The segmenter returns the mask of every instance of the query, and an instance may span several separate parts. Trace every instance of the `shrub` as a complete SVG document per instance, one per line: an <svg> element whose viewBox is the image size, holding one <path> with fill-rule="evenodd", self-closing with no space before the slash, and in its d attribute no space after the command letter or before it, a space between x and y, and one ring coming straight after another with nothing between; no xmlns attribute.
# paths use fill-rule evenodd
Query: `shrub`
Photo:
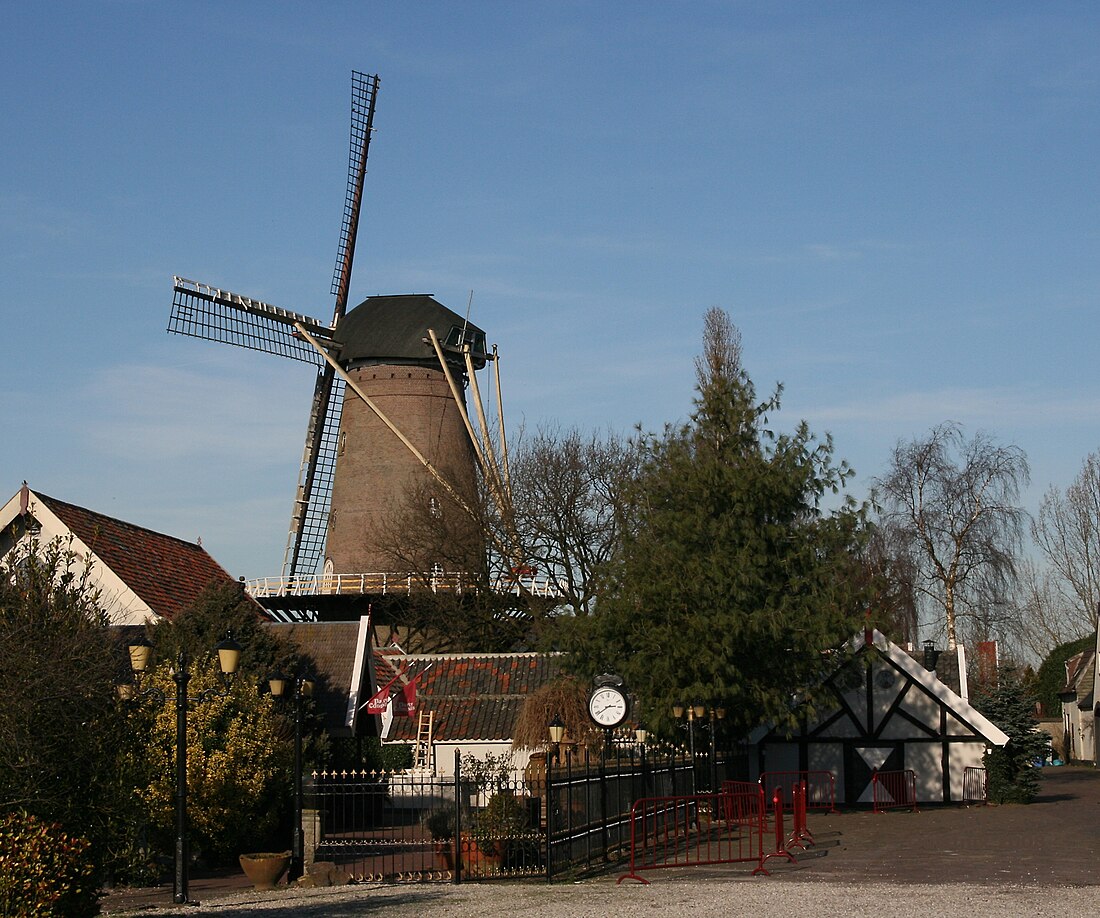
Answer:
<svg viewBox="0 0 1100 918"><path fill-rule="evenodd" d="M990 747L984 756L987 773L987 793L989 801L995 803L1027 803L1032 801L1038 793L1040 770L1036 766L1044 757L1048 749L1048 738L1037 730L1033 714L1034 700L1012 670L1001 669L997 685L975 698L975 703L984 715L1008 735L1010 741L1003 747Z"/></svg>
<svg viewBox="0 0 1100 918"><path fill-rule="evenodd" d="M12 813L0 819L0 914L14 918L36 918L48 916L79 918L98 914L99 884L94 880L95 870L90 853L91 843L85 839L72 837L64 833L58 824L49 824L28 814Z"/></svg>

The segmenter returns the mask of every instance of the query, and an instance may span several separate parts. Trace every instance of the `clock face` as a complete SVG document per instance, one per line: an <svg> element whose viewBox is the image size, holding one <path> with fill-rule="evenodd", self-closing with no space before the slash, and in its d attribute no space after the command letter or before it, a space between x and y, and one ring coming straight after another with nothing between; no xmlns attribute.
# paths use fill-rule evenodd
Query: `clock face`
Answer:
<svg viewBox="0 0 1100 918"><path fill-rule="evenodd" d="M602 686L593 691L589 699L589 712L592 719L597 725L608 728L618 726L627 718L627 701L624 695L618 688L611 686Z"/></svg>

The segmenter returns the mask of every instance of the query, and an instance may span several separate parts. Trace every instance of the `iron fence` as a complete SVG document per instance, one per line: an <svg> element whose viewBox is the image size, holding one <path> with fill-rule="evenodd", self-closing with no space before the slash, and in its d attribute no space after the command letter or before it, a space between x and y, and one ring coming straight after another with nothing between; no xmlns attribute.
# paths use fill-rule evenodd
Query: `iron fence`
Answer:
<svg viewBox="0 0 1100 918"><path fill-rule="evenodd" d="M306 783L306 861L331 861L356 880L393 882L494 879L512 877L557 876L594 870L625 858L629 849L632 809L639 798L689 795L696 787L743 777L747 770L747 754L691 758L679 753L660 754L616 747L601 755L583 752L549 764L537 756L523 769L514 769L502 760L481 761L456 755L454 773L351 771L314 773Z"/></svg>

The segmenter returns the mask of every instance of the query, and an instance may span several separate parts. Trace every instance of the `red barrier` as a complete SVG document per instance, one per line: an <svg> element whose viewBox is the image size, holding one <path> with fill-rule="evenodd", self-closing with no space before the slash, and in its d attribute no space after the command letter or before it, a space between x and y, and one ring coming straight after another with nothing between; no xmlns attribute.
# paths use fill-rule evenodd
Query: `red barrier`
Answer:
<svg viewBox="0 0 1100 918"><path fill-rule="evenodd" d="M759 780L767 799L771 799L777 788L782 790L785 805L793 806L793 789L800 781L806 784L806 801L807 809L836 813L836 778L832 771L816 770L814 771L775 771L762 773Z"/></svg>
<svg viewBox="0 0 1100 918"><path fill-rule="evenodd" d="M756 862L752 874L769 874L763 865L768 856L763 851L765 818L762 793L756 788L749 792L735 791L726 793L639 799L634 805L631 816L630 870L618 878L618 883L630 879L649 884L638 872L648 870L744 862ZM715 814L720 818L709 818L709 814Z"/></svg>
<svg viewBox="0 0 1100 918"><path fill-rule="evenodd" d="M964 768L963 781L963 795L962 802L967 805L984 805L988 802L987 789L987 777L986 768L979 766L969 766Z"/></svg>
<svg viewBox="0 0 1100 918"><path fill-rule="evenodd" d="M814 846L814 840L808 828L807 821L807 790L805 782L799 782L793 789L793 797L792 818L793 824L791 834L787 841L787 848L796 847L804 850L808 846Z"/></svg>
<svg viewBox="0 0 1100 918"><path fill-rule="evenodd" d="M773 857L783 857L792 862L797 861L787 848L788 842L784 827L784 816L783 795L778 788L774 793L772 799L772 812L775 829L775 850L765 856L764 861Z"/></svg>
<svg viewBox="0 0 1100 918"><path fill-rule="evenodd" d="M888 809L907 808L915 812L919 812L916 796L916 776L913 770L908 769L900 771L875 771L872 775L873 801L873 812L882 813Z"/></svg>

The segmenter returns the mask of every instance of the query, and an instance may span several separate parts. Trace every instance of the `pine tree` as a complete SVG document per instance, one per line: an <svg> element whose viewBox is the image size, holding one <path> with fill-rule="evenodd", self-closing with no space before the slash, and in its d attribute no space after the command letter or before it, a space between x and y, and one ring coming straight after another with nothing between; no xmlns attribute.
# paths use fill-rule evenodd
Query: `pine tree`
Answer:
<svg viewBox="0 0 1100 918"><path fill-rule="evenodd" d="M1008 735L1010 741L1003 747L989 747L984 755L987 774L987 798L992 803L1027 803L1032 801L1038 793L1040 769L1034 766L1048 753L1049 741L1045 735L1037 730L1034 714L1034 699L1012 669L1001 669L996 685L975 699L975 704L987 718Z"/></svg>
<svg viewBox="0 0 1100 918"><path fill-rule="evenodd" d="M791 435L768 430L768 416L779 409L779 390L758 404L753 383L740 364L740 336L723 311L711 309L706 318L703 355L697 362L697 396L691 422L644 441L642 473L631 487L623 544L606 570L595 613L579 630L573 667L588 675L604 670L619 672L641 702L640 717L651 729L669 721L671 705L678 700L724 707L734 724L746 729L766 718L786 718L792 694L820 676L823 652L842 643L859 625L863 607L853 560L865 534L864 513L849 498L833 513L821 509L826 494L839 492L850 472L843 463L834 464L831 440L818 441L803 422Z"/></svg>

